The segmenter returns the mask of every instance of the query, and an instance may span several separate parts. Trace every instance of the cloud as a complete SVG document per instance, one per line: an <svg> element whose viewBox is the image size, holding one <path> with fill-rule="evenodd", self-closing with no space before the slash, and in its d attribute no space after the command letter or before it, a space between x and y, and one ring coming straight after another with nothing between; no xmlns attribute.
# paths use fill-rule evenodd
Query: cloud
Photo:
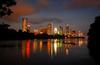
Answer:
<svg viewBox="0 0 100 65"><path fill-rule="evenodd" d="M33 11L32 7L31 7L27 5L25 5L18 7L18 6L13 9L12 9L14 13L12 15L4 17L4 19L8 20L9 21L17 21L20 15L21 16L28 15L32 13L33 13Z"/></svg>
<svg viewBox="0 0 100 65"><path fill-rule="evenodd" d="M15 22L18 21L19 16L26 16L32 14L34 14L38 12L42 9L48 5L48 0L39 0L33 5L35 6L31 5L33 4L27 3L27 0L16 0L17 4L11 8L14 13L13 14L9 16L5 16L4 19L11 22Z"/></svg>
<svg viewBox="0 0 100 65"><path fill-rule="evenodd" d="M61 19L57 18L36 18L34 19L30 19L29 23L30 22L32 24L40 24L52 22L53 23L61 23L62 22Z"/></svg>
<svg viewBox="0 0 100 65"><path fill-rule="evenodd" d="M10 22L14 22L18 21L19 16L27 15L32 13L33 11L33 7L30 5L24 2L24 0L19 0L21 1L17 0L16 0L17 4L11 8L13 12L13 14L9 16L5 16L4 19Z"/></svg>
<svg viewBox="0 0 100 65"><path fill-rule="evenodd" d="M100 5L100 0L36 0L37 1L33 4L32 4L34 1L32 0L16 0L17 2L17 4L16 5L12 7L12 9L14 13L12 15L4 17L5 20L10 21L14 21L12 22L17 21L18 21L19 16L25 16L38 13L40 11L44 10L45 8L49 8L52 4L54 2L56 6L56 4L57 3L61 2L60 3L61 5L65 5L64 6L64 11L65 9L68 10L78 9L92 7L99 7ZM58 6L59 10L60 8L60 6ZM55 6L53 7L52 5L52 8L56 7ZM62 9L63 7L63 6L61 6ZM31 5L30 2L31 2L32 2ZM54 9L57 10L57 8ZM50 12L52 11L51 9ZM52 3L50 2L52 1ZM54 13L54 10L53 11Z"/></svg>
<svg viewBox="0 0 100 65"><path fill-rule="evenodd" d="M65 9L70 9L68 10L73 9L79 9L83 8L96 7L100 6L100 0L71 0L71 1L65 4L64 3Z"/></svg>
<svg viewBox="0 0 100 65"><path fill-rule="evenodd" d="M49 4L49 0L37 0L36 4L34 6L34 10L35 8L36 12L38 12L44 9L45 8L47 8Z"/></svg>

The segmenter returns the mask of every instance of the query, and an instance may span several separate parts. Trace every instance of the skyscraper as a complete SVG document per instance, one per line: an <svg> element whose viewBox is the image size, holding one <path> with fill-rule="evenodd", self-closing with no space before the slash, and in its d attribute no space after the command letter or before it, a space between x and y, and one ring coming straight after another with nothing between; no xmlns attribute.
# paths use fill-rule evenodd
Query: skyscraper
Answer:
<svg viewBox="0 0 100 65"><path fill-rule="evenodd" d="M62 35L63 35L63 27L61 26L59 26L59 34Z"/></svg>
<svg viewBox="0 0 100 65"><path fill-rule="evenodd" d="M31 26L30 24L27 24L27 32L30 32Z"/></svg>
<svg viewBox="0 0 100 65"><path fill-rule="evenodd" d="M27 32L27 18L26 17L22 17L22 32Z"/></svg>
<svg viewBox="0 0 100 65"><path fill-rule="evenodd" d="M69 24L66 24L65 27L65 35L69 35L70 31L70 29Z"/></svg>
<svg viewBox="0 0 100 65"><path fill-rule="evenodd" d="M49 23L48 26L47 34L50 35L54 34L53 33L53 24L51 23Z"/></svg>

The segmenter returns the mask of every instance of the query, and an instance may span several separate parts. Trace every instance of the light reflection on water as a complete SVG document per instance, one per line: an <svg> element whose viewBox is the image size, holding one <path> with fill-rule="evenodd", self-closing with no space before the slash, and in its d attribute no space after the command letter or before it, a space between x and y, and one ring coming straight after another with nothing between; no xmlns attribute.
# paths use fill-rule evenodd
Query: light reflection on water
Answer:
<svg viewBox="0 0 100 65"><path fill-rule="evenodd" d="M80 47L86 43L86 40L82 39L63 39L65 40L59 39L53 39L43 40L39 39L41 40L33 39L35 40L22 40L21 43L21 53L19 54L22 54L23 59L25 57L29 58L32 54L39 53L45 52L44 51L48 53L48 54L52 59L52 57L57 55L58 54L62 53L62 52L66 54L64 55L68 55L69 54L69 50L73 47L75 46L79 46Z"/></svg>
<svg viewBox="0 0 100 65"><path fill-rule="evenodd" d="M86 45L87 42L86 39L49 39L45 40L41 39L36 39L32 40L21 40L11 41L13 40L9 41L0 41L0 65L8 65L6 64L11 65L71 65L75 64L80 65L91 65L91 64L93 65L92 61L90 59ZM3 44L3 48L2 46ZM84 63L86 64L83 64Z"/></svg>

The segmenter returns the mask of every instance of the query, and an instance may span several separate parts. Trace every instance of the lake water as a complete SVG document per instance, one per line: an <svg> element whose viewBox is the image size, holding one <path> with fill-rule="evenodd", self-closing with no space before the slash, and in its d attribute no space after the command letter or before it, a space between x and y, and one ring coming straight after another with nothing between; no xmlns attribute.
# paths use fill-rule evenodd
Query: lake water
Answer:
<svg viewBox="0 0 100 65"><path fill-rule="evenodd" d="M84 39L53 39L43 40L41 39L37 40L39 39L36 39L32 40L26 40L18 41L20 40L12 41L0 41L0 65L74 65L72 64L77 65L95 65L94 61L93 61L89 55L88 50L86 46L87 45L87 41Z"/></svg>

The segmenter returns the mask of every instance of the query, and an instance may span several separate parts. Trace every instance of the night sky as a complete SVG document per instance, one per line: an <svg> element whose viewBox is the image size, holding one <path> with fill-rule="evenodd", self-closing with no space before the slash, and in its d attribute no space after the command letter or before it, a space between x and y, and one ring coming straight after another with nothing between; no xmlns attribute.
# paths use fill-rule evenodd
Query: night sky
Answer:
<svg viewBox="0 0 100 65"><path fill-rule="evenodd" d="M64 26L66 24L70 24L72 28L76 30L80 30L84 32L87 32L90 24L94 22L94 17L100 15L100 0L16 0L17 2L16 6L13 6L12 9L14 13L10 16L6 16L1 19L6 23L9 23L10 24L12 28L17 29L21 28L21 17L23 16L27 16L28 18L28 22L30 23L31 27L36 28L36 26L41 27L46 26L48 22L50 22L54 23L55 26L60 25Z"/></svg>

